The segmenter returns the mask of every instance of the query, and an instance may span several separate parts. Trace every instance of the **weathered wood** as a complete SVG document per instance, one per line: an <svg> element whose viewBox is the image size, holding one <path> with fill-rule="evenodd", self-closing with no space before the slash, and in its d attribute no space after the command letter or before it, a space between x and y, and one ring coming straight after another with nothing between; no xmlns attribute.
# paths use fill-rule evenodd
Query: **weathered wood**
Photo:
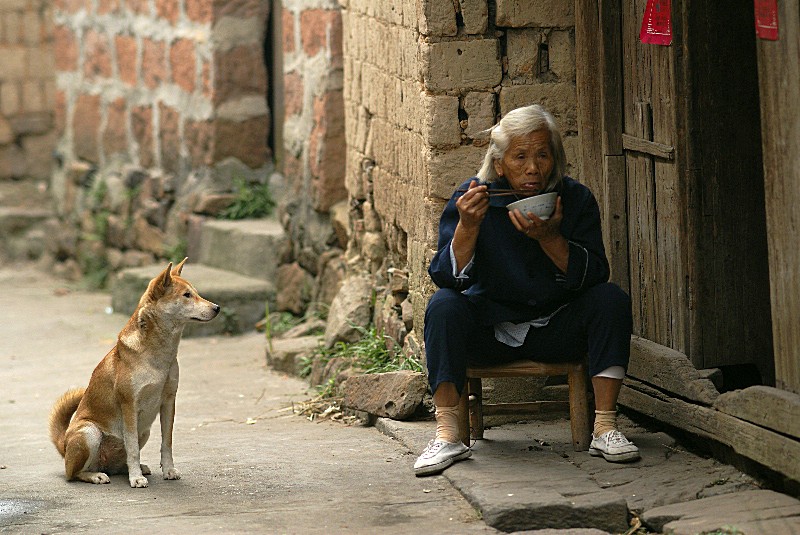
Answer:
<svg viewBox="0 0 800 535"><path fill-rule="evenodd" d="M796 481L800 481L800 442L713 409L691 403L675 398L657 399L637 389L637 381L629 379L623 387L619 399L619 404L701 437L711 439L730 447L737 453L755 461Z"/></svg>
<svg viewBox="0 0 800 535"><path fill-rule="evenodd" d="M625 168L625 157L621 155L607 155L604 160L605 195L600 201L604 206L604 212L606 216L604 227L605 246L611 269L610 279L630 294L630 279L628 246L627 183Z"/></svg>
<svg viewBox="0 0 800 535"><path fill-rule="evenodd" d="M660 143L658 143L626 134L622 134L623 148L626 150L642 153L655 157L670 160L674 159L674 147Z"/></svg>
<svg viewBox="0 0 800 535"><path fill-rule="evenodd" d="M711 405L720 394L709 379L702 377L685 354L640 337L633 336L631 340L631 355L627 375L655 386L678 397L706 405Z"/></svg>
<svg viewBox="0 0 800 535"><path fill-rule="evenodd" d="M596 37L600 29L599 25L597 0L577 0L575 4L575 54L577 113L577 120L580 143L581 158L578 178L592 190L598 198L603 198L605 193L602 189L602 134L603 130L601 94L596 88L596 82L602 74L600 67L600 50L596 43ZM608 217L602 213L603 221Z"/></svg>
<svg viewBox="0 0 800 535"><path fill-rule="evenodd" d="M797 243L800 232L800 97L800 8L800 0L786 0L778 3L779 37L777 41L758 40L757 46L760 93L763 158L769 263L770 267L770 288L776 383L777 388L800 393L800 330L796 327L800 314L800 248Z"/></svg>
<svg viewBox="0 0 800 535"><path fill-rule="evenodd" d="M483 404L483 415L489 415L533 414L569 413L569 402L561 401L538 401L534 402L504 403Z"/></svg>
<svg viewBox="0 0 800 535"><path fill-rule="evenodd" d="M521 360L495 366L485 367L469 367L467 371L467 377L486 378L511 377L538 376L550 376L567 375L572 370L578 367L583 368L582 363L545 363L526 360Z"/></svg>
<svg viewBox="0 0 800 535"><path fill-rule="evenodd" d="M754 386L742 390L738 390L721 394L715 401L713 405L715 409L735 417L752 423L790 436L800 441L800 395L770 387L762 386Z"/></svg>

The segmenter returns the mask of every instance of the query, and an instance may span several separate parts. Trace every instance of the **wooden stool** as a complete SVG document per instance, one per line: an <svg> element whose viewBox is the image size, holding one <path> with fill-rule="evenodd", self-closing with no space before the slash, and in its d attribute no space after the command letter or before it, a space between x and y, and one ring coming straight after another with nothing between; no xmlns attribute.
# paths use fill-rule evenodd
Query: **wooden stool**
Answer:
<svg viewBox="0 0 800 535"><path fill-rule="evenodd" d="M460 431L464 444L469 446L470 439L482 439L484 433L483 414L514 414L519 412L540 413L548 406L563 406L565 402L555 401L541 401L518 403L483 404L481 378L525 377L536 376L567 376L569 388L569 411L574 451L587 451L591 438L586 368L582 362L570 363L541 363L528 360L522 360L506 364L486 367L468 367L467 372L467 380L459 405Z"/></svg>

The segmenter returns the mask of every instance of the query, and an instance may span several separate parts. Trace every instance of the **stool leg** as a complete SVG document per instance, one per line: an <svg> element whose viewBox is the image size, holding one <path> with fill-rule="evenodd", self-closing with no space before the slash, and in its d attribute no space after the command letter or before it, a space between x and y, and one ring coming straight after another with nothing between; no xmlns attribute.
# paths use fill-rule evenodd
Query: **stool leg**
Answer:
<svg viewBox="0 0 800 535"><path fill-rule="evenodd" d="M467 381L461 395L459 402L458 416L459 422L459 435L465 446L469 447L470 439L470 426L469 403L470 390L469 389L469 382Z"/></svg>
<svg viewBox="0 0 800 535"><path fill-rule="evenodd" d="M469 385L470 394L469 407L469 418L471 437L476 440L483 439L484 431L482 404L482 382L480 378L469 378L467 381Z"/></svg>
<svg viewBox="0 0 800 535"><path fill-rule="evenodd" d="M589 425L588 400L588 388L585 367L583 365L574 367L568 374L570 413L570 420L574 451L587 451L591 440L591 434Z"/></svg>

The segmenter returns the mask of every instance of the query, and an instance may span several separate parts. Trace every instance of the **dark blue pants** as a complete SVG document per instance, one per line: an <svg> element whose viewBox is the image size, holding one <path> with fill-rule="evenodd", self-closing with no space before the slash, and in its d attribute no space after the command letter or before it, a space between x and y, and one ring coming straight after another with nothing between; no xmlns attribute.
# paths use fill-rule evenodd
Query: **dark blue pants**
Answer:
<svg viewBox="0 0 800 535"><path fill-rule="evenodd" d="M630 339L632 328L631 300L623 290L613 283L603 283L589 289L555 315L545 327L531 327L522 346L511 347L496 340L493 326L480 325L476 307L463 293L450 289L440 289L431 298L425 313L424 335L429 383L433 393L442 382L453 382L460 394L466 381L467 365L491 365L525 359L543 362L566 362L582 360L588 356L588 372L593 376L612 366L627 368L630 352Z"/></svg>

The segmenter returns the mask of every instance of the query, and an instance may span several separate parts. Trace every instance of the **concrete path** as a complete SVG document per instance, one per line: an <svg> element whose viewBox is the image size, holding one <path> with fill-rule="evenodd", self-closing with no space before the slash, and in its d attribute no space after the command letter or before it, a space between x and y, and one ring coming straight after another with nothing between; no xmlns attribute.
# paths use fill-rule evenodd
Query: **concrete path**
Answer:
<svg viewBox="0 0 800 535"><path fill-rule="evenodd" d="M104 312L110 301L108 294L65 291L63 284L34 271L0 269L0 438L0 533L161 533L180 534L229 533L493 533L468 503L446 480L415 479L410 468L415 456L396 441L373 429L328 422L314 423L292 413L290 404L311 398L303 381L271 372L264 367L264 335L183 339L179 352L181 374L174 439L175 461L183 479L165 482L160 475L158 424L141 457L153 470L148 489L130 489L126 476L114 476L108 486L65 482L62 460L47 437L47 417L53 401L67 388L86 385L94 367L111 346L128 317Z"/></svg>

